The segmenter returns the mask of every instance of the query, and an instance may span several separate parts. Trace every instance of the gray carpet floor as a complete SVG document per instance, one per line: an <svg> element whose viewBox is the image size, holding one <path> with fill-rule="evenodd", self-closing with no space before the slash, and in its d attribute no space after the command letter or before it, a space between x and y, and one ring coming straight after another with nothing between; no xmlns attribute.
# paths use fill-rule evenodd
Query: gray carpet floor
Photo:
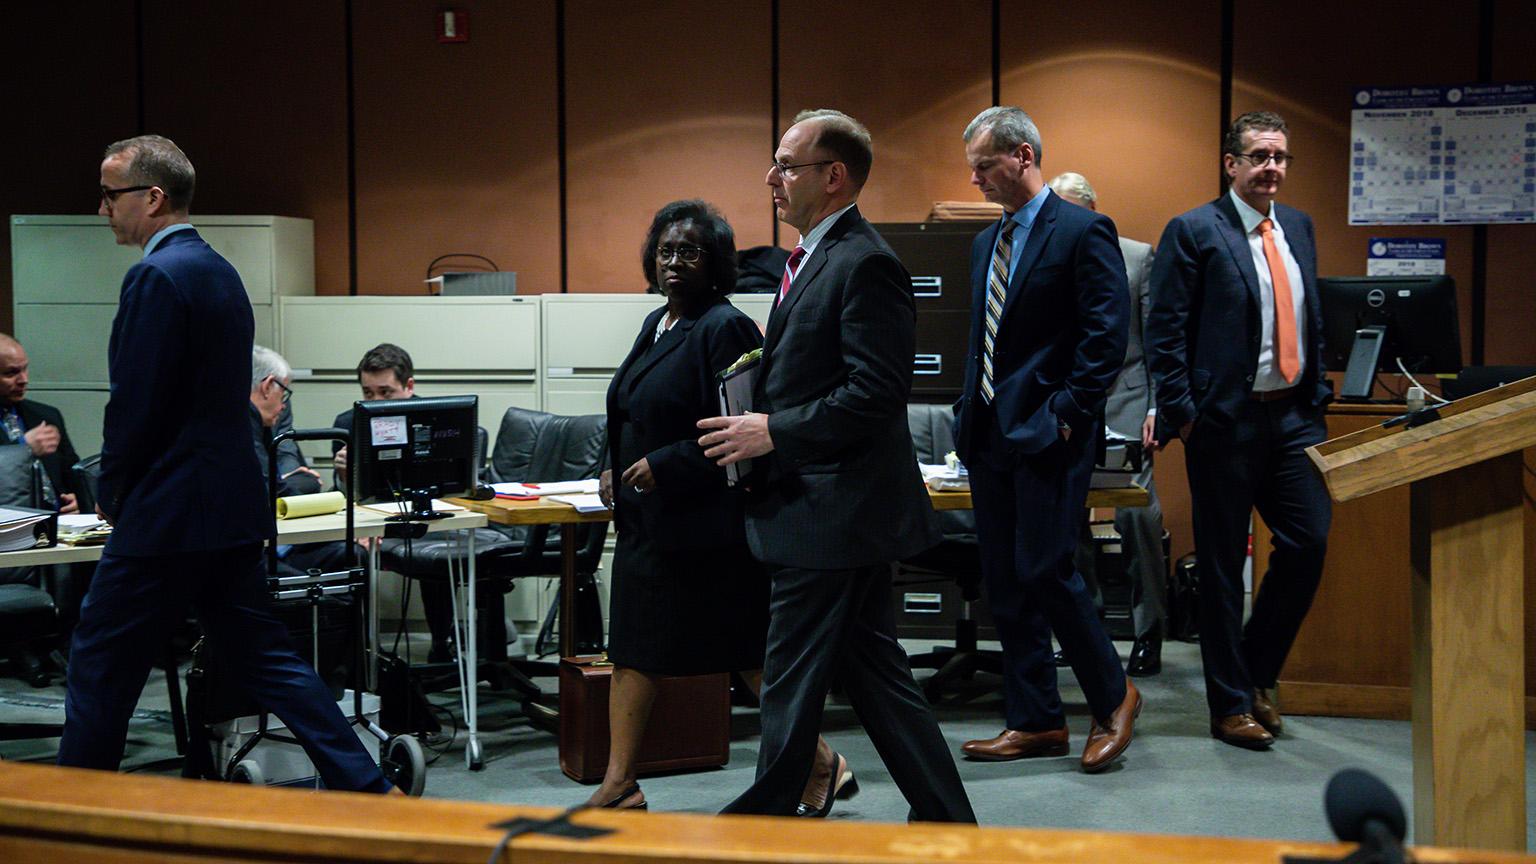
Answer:
<svg viewBox="0 0 1536 864"><path fill-rule="evenodd" d="M988 825L1316 840L1331 839L1321 803L1327 778L1345 766L1365 767L1385 779L1412 816L1411 733L1407 722L1288 716L1286 733L1270 752L1249 752L1210 739L1197 646L1173 642L1165 648L1163 674L1137 681L1146 701L1133 744L1114 768L1093 777L1080 772L1077 761L1090 721L1069 670L1062 670L1062 692L1069 714L1073 753L1067 757L999 763L957 763L980 822ZM480 722L485 768L473 773L464 766L464 735L447 736L428 749L427 797L563 806L583 802L592 789L565 778L558 768L555 737L528 725L515 698L482 687ZM711 813L748 785L755 769L759 717L753 708L733 711L730 763L722 769L644 778L642 784L653 810ZM862 792L834 806L832 820L904 821L908 809L849 706L834 698L828 702L823 734L850 761ZM132 722L124 770L174 776L178 771L168 719L164 678L155 672ZM1001 697L981 675L975 700L935 708L945 736L956 749L967 739L994 736L1001 728ZM14 679L0 679L0 721L56 721L62 718L63 686L33 689ZM0 758L51 762L57 740L0 742ZM457 713L456 693L434 694L433 700ZM1527 762L1527 799L1536 802L1536 773ZM1536 839L1536 813L1529 816L1528 835ZM1527 733L1527 750L1536 749L1536 733ZM926 650L928 643L909 643L909 651ZM539 681L553 691L553 679Z"/></svg>

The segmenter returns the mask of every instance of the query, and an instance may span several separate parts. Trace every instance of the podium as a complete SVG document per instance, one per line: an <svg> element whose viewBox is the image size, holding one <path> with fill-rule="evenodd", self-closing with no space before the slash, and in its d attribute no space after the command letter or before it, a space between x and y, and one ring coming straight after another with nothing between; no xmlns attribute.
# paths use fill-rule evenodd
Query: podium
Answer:
<svg viewBox="0 0 1536 864"><path fill-rule="evenodd" d="M1412 721L1415 843L1526 850L1524 695L1522 449L1536 445L1536 378L1530 378L1424 412L1401 424L1373 427L1308 448L1335 501L1342 502L1407 484L1411 498L1408 538L1382 537L1380 543L1408 542L1412 564Z"/></svg>

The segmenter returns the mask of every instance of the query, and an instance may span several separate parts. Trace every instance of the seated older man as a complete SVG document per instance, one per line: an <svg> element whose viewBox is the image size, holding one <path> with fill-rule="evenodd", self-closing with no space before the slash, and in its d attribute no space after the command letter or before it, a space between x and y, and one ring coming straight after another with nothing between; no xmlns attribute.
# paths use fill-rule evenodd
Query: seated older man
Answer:
<svg viewBox="0 0 1536 864"><path fill-rule="evenodd" d="M268 443L273 436L294 427L289 402L291 396L292 370L286 360L274 350L256 344L252 351L251 418L258 461L264 482L270 476ZM327 542L279 545L278 554L281 566L302 572L310 569L335 570L364 559L356 547L350 555L342 541ZM296 442L290 439L280 443L276 449L277 469L276 497L319 493L322 487L320 475L309 467Z"/></svg>

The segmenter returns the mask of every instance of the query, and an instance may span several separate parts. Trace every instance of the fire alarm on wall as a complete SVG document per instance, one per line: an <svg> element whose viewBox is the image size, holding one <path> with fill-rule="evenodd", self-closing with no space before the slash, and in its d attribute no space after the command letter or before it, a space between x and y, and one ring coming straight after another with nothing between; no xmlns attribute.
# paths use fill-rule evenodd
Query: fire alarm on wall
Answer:
<svg viewBox="0 0 1536 864"><path fill-rule="evenodd" d="M437 40L442 43L468 42L469 14L462 10L452 9L443 9L438 14Z"/></svg>

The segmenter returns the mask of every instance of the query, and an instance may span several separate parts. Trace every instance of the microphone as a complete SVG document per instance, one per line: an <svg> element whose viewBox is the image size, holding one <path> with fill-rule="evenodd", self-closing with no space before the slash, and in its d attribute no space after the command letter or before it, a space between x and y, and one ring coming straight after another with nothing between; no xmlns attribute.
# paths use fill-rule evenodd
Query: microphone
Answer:
<svg viewBox="0 0 1536 864"><path fill-rule="evenodd" d="M1375 775L1359 768L1347 768L1338 772L1329 780L1325 792L1325 812L1334 834L1340 841L1360 843L1360 848L1344 860L1353 864L1376 862L1383 864L1403 864L1407 860L1402 842L1406 832L1406 817L1401 802L1388 786Z"/></svg>

